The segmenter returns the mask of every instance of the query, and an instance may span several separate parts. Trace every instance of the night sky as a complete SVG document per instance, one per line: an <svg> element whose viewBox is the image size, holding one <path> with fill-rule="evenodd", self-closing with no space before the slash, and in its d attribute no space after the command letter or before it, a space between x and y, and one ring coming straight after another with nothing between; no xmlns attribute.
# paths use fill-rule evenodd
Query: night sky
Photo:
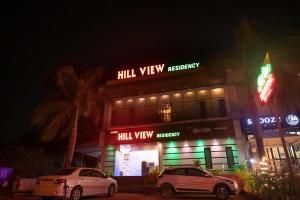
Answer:
<svg viewBox="0 0 300 200"><path fill-rule="evenodd" d="M49 4L44 2L36 3L28 2L2 6L2 33L4 32L2 47L1 88L2 112L1 116L0 141L9 141L19 137L32 129L29 124L30 117L35 107L41 102L49 87L47 85L56 68L69 64L77 66L103 66L107 68L125 66L131 66L171 61L197 60L201 61L214 54L234 47L234 29L243 15L248 16L254 29L271 43L289 36L299 36L299 7L295 4L264 3L254 4L218 3L198 3L188 3L188 0L183 3L161 3L165 1L148 4L142 1L137 2L125 1L121 4L116 1L102 1L98 4L55 3Z"/></svg>

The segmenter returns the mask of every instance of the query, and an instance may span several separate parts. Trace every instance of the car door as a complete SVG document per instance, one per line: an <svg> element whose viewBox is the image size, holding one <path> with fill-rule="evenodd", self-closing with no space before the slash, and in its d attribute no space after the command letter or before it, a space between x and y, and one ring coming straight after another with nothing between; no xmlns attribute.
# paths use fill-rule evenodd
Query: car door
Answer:
<svg viewBox="0 0 300 200"><path fill-rule="evenodd" d="M189 185L190 191L195 192L201 192L206 193L211 191L211 188L213 184L213 179L203 171L199 169L195 169L191 168L192 169L187 169L187 174Z"/></svg>
<svg viewBox="0 0 300 200"><path fill-rule="evenodd" d="M94 176L96 180L96 184L94 189L96 194L103 194L107 193L109 185L109 182L105 175L101 172L97 170L93 170Z"/></svg>
<svg viewBox="0 0 300 200"><path fill-rule="evenodd" d="M186 178L186 170L183 168L178 168L180 169L175 169L171 171L168 175L169 175L169 182L171 182L173 184L177 191L182 191L186 190L188 184L188 180Z"/></svg>
<svg viewBox="0 0 300 200"><path fill-rule="evenodd" d="M97 194L95 192L95 182L96 182L93 171L90 169L82 169L79 173L79 183L80 185L83 189L83 196L88 196Z"/></svg>

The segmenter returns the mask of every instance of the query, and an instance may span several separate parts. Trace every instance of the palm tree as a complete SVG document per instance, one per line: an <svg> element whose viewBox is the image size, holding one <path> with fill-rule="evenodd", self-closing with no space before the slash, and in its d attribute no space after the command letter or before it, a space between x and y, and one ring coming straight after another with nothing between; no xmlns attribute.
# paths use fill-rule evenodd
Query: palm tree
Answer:
<svg viewBox="0 0 300 200"><path fill-rule="evenodd" d="M78 122L81 117L91 117L95 123L99 123L99 110L101 107L103 100L103 95L98 92L97 82L103 77L103 68L95 68L87 70L78 77L72 66L66 66L57 70L55 82L59 91L58 97L53 98L39 105L34 112L32 120L32 124L43 128L41 139L44 143L50 141L57 137L65 137L70 134L67 150L67 155L65 165L65 167L70 167L72 162L77 136L77 126Z"/></svg>

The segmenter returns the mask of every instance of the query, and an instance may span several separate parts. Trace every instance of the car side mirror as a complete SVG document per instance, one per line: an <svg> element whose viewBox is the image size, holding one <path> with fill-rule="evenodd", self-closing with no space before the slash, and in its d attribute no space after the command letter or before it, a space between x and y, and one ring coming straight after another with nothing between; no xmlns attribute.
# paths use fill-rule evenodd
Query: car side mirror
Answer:
<svg viewBox="0 0 300 200"><path fill-rule="evenodd" d="M212 176L206 173L205 172L203 176L209 178L213 177Z"/></svg>
<svg viewBox="0 0 300 200"><path fill-rule="evenodd" d="M105 174L104 177L107 178L109 177L108 174Z"/></svg>

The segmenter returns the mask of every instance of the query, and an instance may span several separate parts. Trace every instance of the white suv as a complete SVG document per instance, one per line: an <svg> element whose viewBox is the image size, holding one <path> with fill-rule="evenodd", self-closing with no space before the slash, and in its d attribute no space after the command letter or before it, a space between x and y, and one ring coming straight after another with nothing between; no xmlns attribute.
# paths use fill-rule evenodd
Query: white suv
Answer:
<svg viewBox="0 0 300 200"><path fill-rule="evenodd" d="M224 200L228 199L230 194L238 194L238 187L237 182L231 179L219 176L213 176L211 173L195 167L177 167L175 168L168 168L163 171L158 177L157 186L163 198L169 198L176 193L206 193L215 194L218 199Z"/></svg>
<svg viewBox="0 0 300 200"><path fill-rule="evenodd" d="M43 199L53 199L53 197L62 197L66 196L68 200L69 199L74 200L78 200L85 196L91 196L102 195L113 196L116 191L117 191L118 187L117 181L109 177L97 169L91 168L66 168L55 171L47 176L43 176L38 178L33 193L34 195L43 197Z"/></svg>

